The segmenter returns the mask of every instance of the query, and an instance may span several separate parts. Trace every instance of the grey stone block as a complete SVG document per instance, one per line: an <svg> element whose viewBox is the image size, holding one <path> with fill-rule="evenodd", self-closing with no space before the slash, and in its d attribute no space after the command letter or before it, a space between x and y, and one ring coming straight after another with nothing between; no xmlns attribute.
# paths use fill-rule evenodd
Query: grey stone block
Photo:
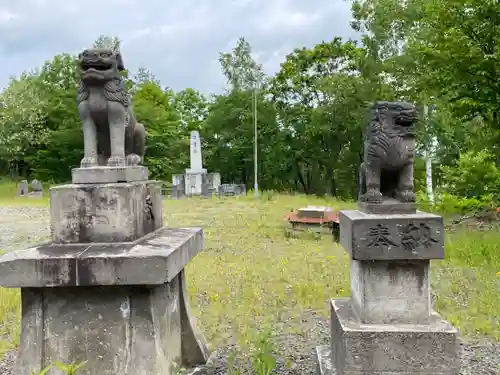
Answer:
<svg viewBox="0 0 500 375"><path fill-rule="evenodd" d="M137 285L133 286L111 286L47 288L25 288L21 289L22 299L22 326L18 359L12 375L24 375L32 371L37 373L54 360L66 362L88 362L77 372L82 375L156 375L175 374L175 368L206 364L209 355L205 340L198 331L189 311L183 270L167 283L154 286Z"/></svg>
<svg viewBox="0 0 500 375"><path fill-rule="evenodd" d="M54 187L50 189L50 205L52 240L56 243L124 242L135 240L163 226L161 183L153 181L138 182L99 184L71 184Z"/></svg>
<svg viewBox="0 0 500 375"><path fill-rule="evenodd" d="M331 353L331 346L325 345L316 347L317 366L316 375L336 375L336 371L333 364Z"/></svg>
<svg viewBox="0 0 500 375"><path fill-rule="evenodd" d="M119 167L97 166L99 167L77 168L72 169L72 184L89 184L112 183L125 182L146 181L149 177L149 172L147 167L143 166L129 166Z"/></svg>
<svg viewBox="0 0 500 375"><path fill-rule="evenodd" d="M415 214L417 211L417 207L416 203L412 202L404 203L397 201L394 199L387 199L380 203L358 202L359 210L365 213L370 214L380 214L384 215L391 214Z"/></svg>
<svg viewBox="0 0 500 375"><path fill-rule="evenodd" d="M50 244L42 245L24 250L7 253L0 258L0 285L6 287L19 287L24 288L113 285L160 285L171 281L203 247L203 232L201 228L185 228L179 229L163 228L133 243L118 243L68 244L64 245Z"/></svg>
<svg viewBox="0 0 500 375"><path fill-rule="evenodd" d="M460 368L460 347L457 330L447 322L441 319L437 313L433 312L431 321L427 324L400 324L396 325L378 324L365 325L359 322L351 308L349 300L345 299L331 300L332 361L337 375L429 375L458 375Z"/></svg>
<svg viewBox="0 0 500 375"><path fill-rule="evenodd" d="M356 210L340 211L340 243L350 255L352 259L361 260L409 260L444 259L444 230L443 217L436 215L419 211L414 214L402 214L380 215L367 214Z"/></svg>
<svg viewBox="0 0 500 375"><path fill-rule="evenodd" d="M368 324L397 323L428 323L431 318L430 275L430 260L400 261L368 261L350 260L350 288L352 299L352 307L361 322Z"/></svg>

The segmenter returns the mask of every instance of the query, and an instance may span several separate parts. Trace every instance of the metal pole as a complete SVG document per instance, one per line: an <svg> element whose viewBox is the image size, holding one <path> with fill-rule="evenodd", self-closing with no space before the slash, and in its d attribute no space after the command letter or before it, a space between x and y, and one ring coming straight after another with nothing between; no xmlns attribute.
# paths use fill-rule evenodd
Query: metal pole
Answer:
<svg viewBox="0 0 500 375"><path fill-rule="evenodd" d="M258 164L257 147L257 91L255 87L254 90L254 197L258 197L259 196L258 185L258 169L257 162Z"/></svg>

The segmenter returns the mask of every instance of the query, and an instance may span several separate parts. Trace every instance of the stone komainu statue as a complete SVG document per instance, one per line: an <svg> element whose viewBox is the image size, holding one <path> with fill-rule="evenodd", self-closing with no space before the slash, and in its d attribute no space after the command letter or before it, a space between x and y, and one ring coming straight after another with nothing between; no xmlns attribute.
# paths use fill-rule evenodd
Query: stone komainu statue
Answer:
<svg viewBox="0 0 500 375"><path fill-rule="evenodd" d="M125 90L120 72L124 70L123 60L120 54L108 49L86 49L79 56L79 65L81 72L81 80L77 95L77 104L83 127L84 141L84 157L81 161L81 168L100 165L117 166L138 165L143 162L145 147L145 130L142 124L138 123L128 96Z"/></svg>
<svg viewBox="0 0 500 375"><path fill-rule="evenodd" d="M388 198L394 198L403 203L415 202L416 198L414 191L413 178L413 167L415 150L414 131L414 126L418 119L418 113L416 108L412 103L392 102L384 102L380 101L373 105L370 112L371 116L369 124L365 132L364 149L364 161L360 168L360 181L359 200L370 203L381 203Z"/></svg>

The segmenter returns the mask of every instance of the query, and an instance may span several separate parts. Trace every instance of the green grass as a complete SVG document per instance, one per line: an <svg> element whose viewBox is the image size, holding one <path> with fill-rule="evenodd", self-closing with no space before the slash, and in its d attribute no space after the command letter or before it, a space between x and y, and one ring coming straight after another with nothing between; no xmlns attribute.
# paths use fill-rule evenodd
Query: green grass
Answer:
<svg viewBox="0 0 500 375"><path fill-rule="evenodd" d="M32 198L17 196L17 182L12 182L9 180L5 180L0 178L0 206L22 206L40 207L47 206L49 201L48 197L49 197L48 191L50 187L49 184L43 184L44 192L43 198Z"/></svg>
<svg viewBox="0 0 500 375"><path fill-rule="evenodd" d="M446 236L446 257L445 261L434 261L432 285L437 294L435 307L440 312L453 324L460 329L461 334L468 336L484 335L493 337L500 341L500 228L496 228L487 232L465 229Z"/></svg>
<svg viewBox="0 0 500 375"><path fill-rule="evenodd" d="M313 310L326 317L330 316L327 301L332 297L349 296L349 259L341 247L333 243L331 236L301 235L294 238L285 234L284 214L307 204L327 205L335 209L351 208L354 204L313 197L280 195L266 192L261 199L255 200L251 196L230 198L165 200L164 217L168 226L201 226L205 232L205 248L187 267L187 279L192 307L207 338L212 346L217 347L234 343L245 346L254 343L257 333L269 328L276 333L308 334L300 319L303 312ZM484 336L500 340L500 233L496 231L482 232L466 230L446 235L446 260L433 262L432 285L437 295L435 308L467 337ZM0 288L0 334L5 348L17 343L19 311L19 294L17 290ZM40 200L20 198L14 200L10 194L0 205L48 205L48 198Z"/></svg>

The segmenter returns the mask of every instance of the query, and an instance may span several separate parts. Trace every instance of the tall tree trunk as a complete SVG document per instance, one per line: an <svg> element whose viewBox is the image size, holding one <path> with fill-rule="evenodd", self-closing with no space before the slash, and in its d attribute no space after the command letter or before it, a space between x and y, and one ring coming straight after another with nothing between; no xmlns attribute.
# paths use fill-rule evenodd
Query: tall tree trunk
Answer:
<svg viewBox="0 0 500 375"><path fill-rule="evenodd" d="M334 167L333 163L330 163L330 164L326 166L326 172L325 170L326 180L327 185L326 194L327 194L331 196L336 196L337 194L336 180L335 178Z"/></svg>
<svg viewBox="0 0 500 375"><path fill-rule="evenodd" d="M302 170L298 161L295 161L297 177L299 181L302 186L303 190L305 194L309 194L308 187L305 181L304 174L303 176Z"/></svg>
<svg viewBox="0 0 500 375"><path fill-rule="evenodd" d="M425 155L426 177L426 188L429 201L432 204L434 204L433 179L432 181L432 159L431 154L429 148L429 146L426 147Z"/></svg>
<svg viewBox="0 0 500 375"><path fill-rule="evenodd" d="M432 155L431 150L432 138L426 142L425 149L425 153L424 158L425 156L426 178L426 188L428 199L431 204L434 204L434 194L433 190L432 171ZM427 129L430 116L430 112L428 106L424 104L424 116Z"/></svg>

